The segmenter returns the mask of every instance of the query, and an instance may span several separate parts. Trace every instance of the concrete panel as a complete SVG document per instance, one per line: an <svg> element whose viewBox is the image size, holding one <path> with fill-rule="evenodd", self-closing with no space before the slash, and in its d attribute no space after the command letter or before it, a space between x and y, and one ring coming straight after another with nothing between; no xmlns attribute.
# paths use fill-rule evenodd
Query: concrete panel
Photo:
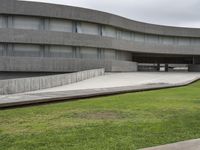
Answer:
<svg viewBox="0 0 200 150"><path fill-rule="evenodd" d="M68 74L54 75L44 76L40 77L24 78L17 79L1 80L0 83L0 95L8 94L12 94L26 92L32 91L49 88L65 85L77 82L91 78L98 76L100 76L104 74L104 69L97 69L93 70L88 70L80 72Z"/></svg>

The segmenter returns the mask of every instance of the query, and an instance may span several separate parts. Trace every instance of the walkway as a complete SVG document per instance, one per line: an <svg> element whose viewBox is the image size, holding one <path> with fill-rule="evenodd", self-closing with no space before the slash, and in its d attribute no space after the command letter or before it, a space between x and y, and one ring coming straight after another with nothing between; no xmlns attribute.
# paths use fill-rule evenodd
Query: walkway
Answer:
<svg viewBox="0 0 200 150"><path fill-rule="evenodd" d="M196 140L191 140L187 141L179 142L171 144L164 145L150 148L140 149L143 150L200 150L200 139L194 139Z"/></svg>

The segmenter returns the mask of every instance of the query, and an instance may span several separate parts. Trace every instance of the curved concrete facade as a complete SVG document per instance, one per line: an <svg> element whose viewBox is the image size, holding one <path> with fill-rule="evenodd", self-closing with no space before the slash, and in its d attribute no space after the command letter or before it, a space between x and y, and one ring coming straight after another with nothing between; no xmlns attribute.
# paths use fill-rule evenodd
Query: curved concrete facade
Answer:
<svg viewBox="0 0 200 150"><path fill-rule="evenodd" d="M200 64L200 29L171 27L155 25L133 21L119 16L97 11L75 7L33 2L27 2L11 0L0 0L1 3L0 8L0 71L22 71L45 72L71 72L83 70L100 68L104 67L108 71L137 71L137 63L166 64L186 64L192 66Z"/></svg>

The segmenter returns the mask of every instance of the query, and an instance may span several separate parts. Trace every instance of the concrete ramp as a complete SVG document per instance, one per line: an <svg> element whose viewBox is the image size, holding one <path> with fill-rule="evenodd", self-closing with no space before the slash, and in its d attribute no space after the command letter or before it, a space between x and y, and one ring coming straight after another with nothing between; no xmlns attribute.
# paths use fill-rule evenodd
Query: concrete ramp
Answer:
<svg viewBox="0 0 200 150"><path fill-rule="evenodd" d="M0 96L0 108L4 108L9 107L25 105L41 103L52 102L66 100L64 101L92 97L97 96L103 96L122 93L133 92L152 90L167 88L176 87L187 85L199 79L200 78L200 74L192 73L187 74L181 73L183 74L172 73L174 74L168 73L143 73L131 73L123 74L125 73L109 74L82 81L76 83L49 89L32 92L30 92L19 94L8 95Z"/></svg>

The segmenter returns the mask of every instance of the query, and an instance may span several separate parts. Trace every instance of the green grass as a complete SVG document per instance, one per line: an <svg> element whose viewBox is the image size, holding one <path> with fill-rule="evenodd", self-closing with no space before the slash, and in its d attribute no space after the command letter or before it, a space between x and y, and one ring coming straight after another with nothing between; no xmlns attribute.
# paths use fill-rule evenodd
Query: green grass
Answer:
<svg viewBox="0 0 200 150"><path fill-rule="evenodd" d="M185 87L152 91L126 94L104 97L94 98L76 101L23 108L12 109L0 111L0 150L47 150L125 150L141 148L196 138L200 138L200 82L197 82L189 86Z"/></svg>

